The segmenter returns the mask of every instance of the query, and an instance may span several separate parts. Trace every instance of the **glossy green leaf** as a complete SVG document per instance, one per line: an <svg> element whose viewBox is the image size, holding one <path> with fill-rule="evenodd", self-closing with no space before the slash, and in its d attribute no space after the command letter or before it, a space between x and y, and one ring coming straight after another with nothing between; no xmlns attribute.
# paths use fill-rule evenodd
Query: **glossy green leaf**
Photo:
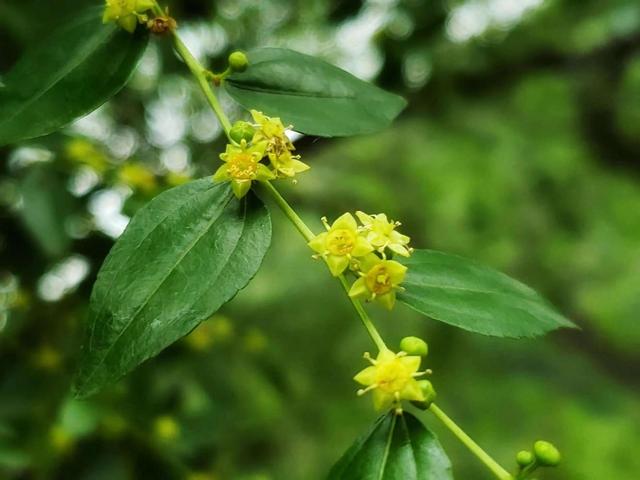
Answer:
<svg viewBox="0 0 640 480"><path fill-rule="evenodd" d="M75 119L95 110L120 90L127 82L147 44L148 36L144 28L138 28L136 34L130 34L113 24L102 25L100 8L90 8L52 34L49 38L45 38L39 46L25 54L8 74L3 76L0 85L0 145L11 143L52 133Z"/></svg>
<svg viewBox="0 0 640 480"><path fill-rule="evenodd" d="M224 84L230 96L247 109L256 109L270 116L280 117L284 123L293 125L294 130L307 134L327 137L356 135L378 131L387 127L406 106L406 101L401 97L385 91L317 58L286 49L274 48L263 48L248 53L249 66L245 72L234 73L225 80Z"/></svg>
<svg viewBox="0 0 640 480"><path fill-rule="evenodd" d="M453 479L450 462L436 437L417 419L405 411L401 416L391 412L377 420L370 431L356 441L333 468L328 476L328 480L449 480Z"/></svg>
<svg viewBox="0 0 640 480"><path fill-rule="evenodd" d="M174 188L161 194L139 211L107 257L100 271L91 296L88 333L75 383L76 395L85 396L114 381L186 334L210 316L247 284L257 271L270 244L271 226L269 214L263 204L251 194L240 201L233 196L229 184L214 184L209 177Z"/></svg>
<svg viewBox="0 0 640 480"><path fill-rule="evenodd" d="M534 337L562 327L575 327L574 324L555 311L551 305L532 289L502 273L462 257L429 250L416 250L411 257L401 261L409 268L403 285L405 291L398 294L398 299L419 312L432 318L473 332L492 336L517 338L524 337Z"/></svg>

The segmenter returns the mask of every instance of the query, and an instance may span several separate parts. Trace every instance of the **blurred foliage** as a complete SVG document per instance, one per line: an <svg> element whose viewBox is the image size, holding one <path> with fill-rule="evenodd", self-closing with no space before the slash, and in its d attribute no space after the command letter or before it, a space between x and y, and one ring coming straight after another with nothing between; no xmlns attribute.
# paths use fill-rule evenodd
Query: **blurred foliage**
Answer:
<svg viewBox="0 0 640 480"><path fill-rule="evenodd" d="M479 337L426 321L403 307L390 314L375 312L381 329L395 341L408 334L426 335L432 348L429 361L442 405L503 463L513 465L514 453L541 437L554 441L564 453L564 465L544 478L570 480L635 478L640 470L640 414L637 407L640 396L640 182L640 4L634 0L331 1L173 1L171 6L189 46L219 70L229 50L260 45L286 46L323 57L410 98L410 108L398 125L379 135L343 140L298 139L297 148L314 168L285 192L310 221L349 210L384 211L402 220L415 245L464 254L504 270L539 289L584 329L534 341L516 342ZM69 390L93 279L112 243L138 208L163 189L212 172L223 144L219 129L185 70L167 46L158 41L149 48L129 87L108 105L58 134L0 151L0 479L128 479L251 480L320 478L374 417L367 400L357 399L351 376L361 368L360 352L371 348L347 301L276 211L273 247L258 277L223 312L103 394L83 403L70 399ZM60 0L52 10L36 0L0 2L0 71L6 71L20 54L77 7L77 0ZM488 472L430 418L452 458L457 478L490 479ZM243 115L223 98L234 118Z"/></svg>

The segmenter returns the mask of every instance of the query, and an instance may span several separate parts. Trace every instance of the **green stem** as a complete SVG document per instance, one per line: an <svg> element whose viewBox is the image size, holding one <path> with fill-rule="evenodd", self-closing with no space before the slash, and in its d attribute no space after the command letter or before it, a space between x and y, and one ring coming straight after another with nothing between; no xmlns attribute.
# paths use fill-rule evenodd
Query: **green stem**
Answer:
<svg viewBox="0 0 640 480"><path fill-rule="evenodd" d="M231 128L231 124L212 89L209 79L210 73L193 55L181 39L177 32L173 32L173 38L174 46L177 52L181 57L197 81L208 102L219 121L227 137L229 137L229 132ZM153 10L154 13L159 16L164 16L165 13L156 1Z"/></svg>
<svg viewBox="0 0 640 480"><path fill-rule="evenodd" d="M229 136L231 125L211 87L210 83L207 78L206 70L191 53L179 37L177 33L173 33L174 45L178 53L184 60L191 72L194 76L204 94L207 101L216 115L222 126L226 135Z"/></svg>
<svg viewBox="0 0 640 480"><path fill-rule="evenodd" d="M433 402L428 409L476 456L499 480L513 480L512 475L508 472L487 453L474 441L449 417Z"/></svg>
<svg viewBox="0 0 640 480"><path fill-rule="evenodd" d="M262 182L263 187L270 195L281 210L305 239L308 243L316 236L294 210L274 186L269 182ZM379 350L386 350L387 348L385 343L381 336L373 324L360 301L351 297L348 295L350 288L345 276L341 274L338 278L344 290L359 316L364 326Z"/></svg>
<svg viewBox="0 0 640 480"><path fill-rule="evenodd" d="M262 185L271 196L284 214L293 224L299 232L305 239L308 242L312 240L316 236L304 222L274 186L269 182L262 182Z"/></svg>
<svg viewBox="0 0 640 480"><path fill-rule="evenodd" d="M538 466L537 460L534 460L534 462L522 469L518 475L516 476L516 480L523 480L525 479L537 469L539 465Z"/></svg>
<svg viewBox="0 0 640 480"><path fill-rule="evenodd" d="M367 330L371 338L376 345L376 346L380 351L388 349L379 332L373 324L360 301L349 296L350 287L344 275L340 275L338 278L344 290L359 316L364 326Z"/></svg>

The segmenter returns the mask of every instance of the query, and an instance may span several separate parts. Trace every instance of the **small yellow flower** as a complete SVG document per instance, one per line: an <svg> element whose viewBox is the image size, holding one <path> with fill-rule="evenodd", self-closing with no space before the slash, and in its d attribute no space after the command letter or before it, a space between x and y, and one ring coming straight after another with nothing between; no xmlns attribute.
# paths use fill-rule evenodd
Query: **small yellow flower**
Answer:
<svg viewBox="0 0 640 480"><path fill-rule="evenodd" d="M291 155L295 148L293 144L286 134L287 129L279 118L275 117L269 117L258 111L252 109L251 114L256 124L257 129L253 138L253 142L267 142L266 153L277 174L281 174L287 177L292 177L296 174L307 170L311 167L301 161L299 155Z"/></svg>
<svg viewBox="0 0 640 480"><path fill-rule="evenodd" d="M290 151L285 151L279 156L273 153L268 154L271 163L277 174L281 173L283 175L287 177L293 177L298 173L300 173L310 169L310 166L299 160L301 156L297 155L292 155Z"/></svg>
<svg viewBox="0 0 640 480"><path fill-rule="evenodd" d="M153 0L106 0L106 4L103 16L103 23L114 22L130 33L134 32L139 21L146 21L145 12L153 8L154 4Z"/></svg>
<svg viewBox="0 0 640 480"><path fill-rule="evenodd" d="M354 283L349 292L349 296L356 298L364 298L367 300L374 300L380 303L389 310L393 308L396 298L396 291L402 289L400 285L404 279L407 269L408 268L393 260L383 260L372 254L363 259L359 264L362 271L359 272L360 277Z"/></svg>
<svg viewBox="0 0 640 480"><path fill-rule="evenodd" d="M241 198L246 195L250 188L253 181L264 181L274 179L275 175L268 168L268 167L260 162L264 155L266 146L265 142L260 142L249 147L246 141L242 140L239 145L228 144L225 152L219 156L225 163L214 173L213 180L218 182L223 181L231 181L232 189L237 198Z"/></svg>
<svg viewBox="0 0 640 480"><path fill-rule="evenodd" d="M374 247L379 252L383 253L385 248L389 248L393 252L406 257L410 256L411 250L407 246L411 238L400 233L395 229L401 224L399 222L389 221L385 214L369 215L359 210L356 215L362 224L362 229L365 234L367 239Z"/></svg>
<svg viewBox="0 0 640 480"><path fill-rule="evenodd" d="M428 373L428 371L420 372L419 369L421 361L421 356L409 356L404 352L395 353L386 349L380 351L376 359L371 358L367 352L364 356L372 365L359 372L353 380L366 387L358 391L359 396L373 390L373 402L376 410L381 411L393 406L400 408L400 400L419 401L425 401L425 395L416 379Z"/></svg>
<svg viewBox="0 0 640 480"><path fill-rule="evenodd" d="M355 218L349 213L345 213L340 217L330 226L325 218L322 219L328 232L321 233L311 240L308 244L319 256L325 259L333 276L339 276L349 267L351 259L355 257L361 257L372 252L373 248L365 238L358 234L357 224Z"/></svg>
<svg viewBox="0 0 640 480"><path fill-rule="evenodd" d="M287 150L294 150L295 148L290 140L286 135L287 126L286 128L279 117L269 117L260 112L255 110L251 110L252 119L256 122L258 129L255 134L253 140L254 143L264 141L266 141L270 144L268 150L278 155Z"/></svg>

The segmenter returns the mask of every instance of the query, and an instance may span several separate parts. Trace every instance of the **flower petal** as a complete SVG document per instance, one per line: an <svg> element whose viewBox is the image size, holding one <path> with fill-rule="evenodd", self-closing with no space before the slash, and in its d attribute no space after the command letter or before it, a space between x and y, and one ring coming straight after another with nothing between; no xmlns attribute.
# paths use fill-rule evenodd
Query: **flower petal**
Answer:
<svg viewBox="0 0 640 480"><path fill-rule="evenodd" d="M349 296L353 298L368 297L371 295L367 288L365 281L363 277L356 279L349 291Z"/></svg>
<svg viewBox="0 0 640 480"><path fill-rule="evenodd" d="M409 257L410 253L408 249L402 245L397 243L392 243L388 245L388 247L391 251L397 254L405 257Z"/></svg>
<svg viewBox="0 0 640 480"><path fill-rule="evenodd" d="M310 241L308 242L308 246L312 249L318 253L323 254L326 250L326 239L328 233L324 232L319 234Z"/></svg>
<svg viewBox="0 0 640 480"><path fill-rule="evenodd" d="M384 349L379 351L379 353L376 359L377 362L388 362L393 361L396 359L397 355L392 351L388 349Z"/></svg>
<svg viewBox="0 0 640 480"><path fill-rule="evenodd" d="M373 248L371 244L362 236L357 236L356 243L353 248L351 254L356 257L361 257L366 255L372 252Z"/></svg>
<svg viewBox="0 0 640 480"><path fill-rule="evenodd" d="M239 199L243 197L247 194L251 187L251 180L231 180L231 184L233 192Z"/></svg>
<svg viewBox="0 0 640 480"><path fill-rule="evenodd" d="M258 165L255 177L257 180L262 181L271 180L275 178L275 174L265 165L261 163Z"/></svg>
<svg viewBox="0 0 640 480"><path fill-rule="evenodd" d="M230 180L230 177L227 170L227 165L221 165L214 174L213 176L213 180L217 182L227 181Z"/></svg>
<svg viewBox="0 0 640 480"><path fill-rule="evenodd" d="M388 310L392 310L395 304L396 296L395 292L392 291L375 297L375 300Z"/></svg>
<svg viewBox="0 0 640 480"><path fill-rule="evenodd" d="M299 160L295 159L294 158L291 162L291 166L293 169L295 173L300 173L309 170L311 167L307 164Z"/></svg>
<svg viewBox="0 0 640 480"><path fill-rule="evenodd" d="M369 366L358 373L354 378L354 380L364 386L368 386L375 383L376 367L374 366Z"/></svg>
<svg viewBox="0 0 640 480"><path fill-rule="evenodd" d="M124 29L130 33L134 32L138 23L137 17L134 15L128 15L118 19L117 23Z"/></svg>
<svg viewBox="0 0 640 480"><path fill-rule="evenodd" d="M326 259L328 265L331 273L335 278L345 271L349 265L349 258L345 256L329 255Z"/></svg>
<svg viewBox="0 0 640 480"><path fill-rule="evenodd" d="M411 401L424 401L425 399L424 393L415 379L411 379L400 393L400 398Z"/></svg>
<svg viewBox="0 0 640 480"><path fill-rule="evenodd" d="M367 226L371 224L373 221L373 217L361 211L356 211L356 215L362 224L363 226Z"/></svg>
<svg viewBox="0 0 640 480"><path fill-rule="evenodd" d="M373 392L373 398L374 408L378 411L382 411L386 409L392 405L395 400L394 395L390 393L386 393L379 389L375 389Z"/></svg>
<svg viewBox="0 0 640 480"><path fill-rule="evenodd" d="M396 261L388 260L385 264L386 269L391 279L392 285L397 285L403 281L407 270L407 267L403 265Z"/></svg>
<svg viewBox="0 0 640 480"><path fill-rule="evenodd" d="M417 372L420 366L421 360L421 356L412 355L408 355L410 356L399 357L400 362L408 369L413 373Z"/></svg>
<svg viewBox="0 0 640 480"><path fill-rule="evenodd" d="M355 219L351 214L347 212L334 221L331 227L333 229L345 229L353 231L357 231L357 223Z"/></svg>

